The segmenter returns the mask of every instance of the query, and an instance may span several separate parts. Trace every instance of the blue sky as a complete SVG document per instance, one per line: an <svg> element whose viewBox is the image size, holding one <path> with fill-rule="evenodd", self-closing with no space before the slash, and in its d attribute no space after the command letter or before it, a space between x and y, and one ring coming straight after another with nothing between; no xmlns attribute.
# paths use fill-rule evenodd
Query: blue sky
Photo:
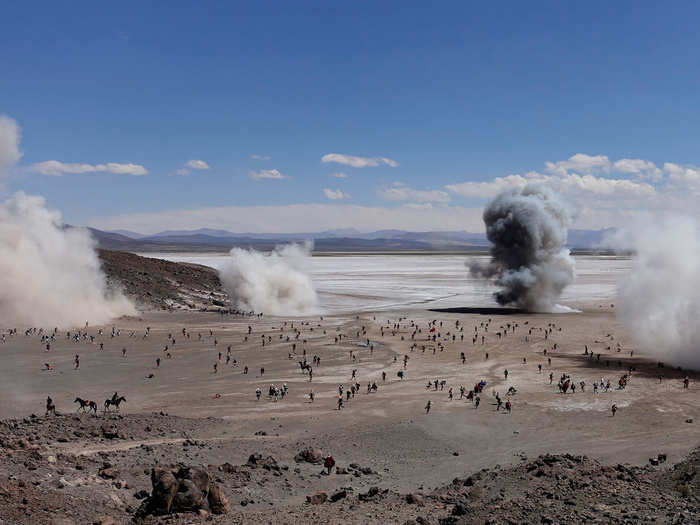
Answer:
<svg viewBox="0 0 700 525"><path fill-rule="evenodd" d="M0 145L0 171L4 171L4 194L19 190L41 195L71 223L151 231L180 227L220 227L244 231L314 231L335 227L480 230L480 207L498 190L535 182L547 183L566 194L579 211L576 226L594 228L614 225L643 210L686 209L692 213L700 185L698 126L700 122L700 4L692 2L521 2L485 4L462 2L369 2L131 3L27 2L4 5L0 19L0 111L20 129L19 160Z"/></svg>

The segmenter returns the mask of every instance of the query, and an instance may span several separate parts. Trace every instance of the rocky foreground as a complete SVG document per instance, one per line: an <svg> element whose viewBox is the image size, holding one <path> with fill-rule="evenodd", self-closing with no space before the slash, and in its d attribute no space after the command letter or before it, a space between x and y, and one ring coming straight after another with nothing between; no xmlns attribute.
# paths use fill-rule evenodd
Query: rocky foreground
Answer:
<svg viewBox="0 0 700 525"><path fill-rule="evenodd" d="M99 257L110 288L120 289L143 310L185 310L202 311L219 309L227 306L227 296L222 287L217 271L210 267L188 263L179 263L159 259L143 257L132 253L106 250L98 250Z"/></svg>
<svg viewBox="0 0 700 525"><path fill-rule="evenodd" d="M280 448L276 456L268 452L250 454L246 462L224 461L226 436L194 439L203 428L227 428L220 420L178 418L162 414L118 416L66 415L46 418L38 417L0 421L0 523L102 524L119 523L415 523L436 525L478 523L697 523L700 518L699 484L700 448L673 466L662 462L640 466L605 465L584 456L546 455L535 458L520 457L520 464L505 467L497 466L455 479L439 489L402 494L372 486L387 473L366 464L336 465L329 476L323 467L324 452L310 442L293 453ZM250 438L274 440L274 436L259 435Z"/></svg>

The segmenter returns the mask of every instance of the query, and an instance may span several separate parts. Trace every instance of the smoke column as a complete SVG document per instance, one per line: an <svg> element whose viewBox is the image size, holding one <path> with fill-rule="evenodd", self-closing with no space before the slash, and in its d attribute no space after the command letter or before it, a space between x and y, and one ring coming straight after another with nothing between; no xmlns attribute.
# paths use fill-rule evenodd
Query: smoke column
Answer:
<svg viewBox="0 0 700 525"><path fill-rule="evenodd" d="M503 192L488 203L483 214L487 237L492 244L490 261L486 266L473 261L468 267L472 276L493 279L500 290L493 295L500 305L513 305L530 311L549 312L565 308L555 304L565 287L573 281L575 273L575 262L565 247L567 236L567 228L571 221L571 214L568 207L555 192L544 186L528 186L523 189Z"/></svg>
<svg viewBox="0 0 700 525"><path fill-rule="evenodd" d="M230 296L233 304L241 310L250 310L260 313L275 315L307 315L317 312L317 295L310 277L304 272L304 268L309 262L312 244L308 243L304 245L292 244L277 248L270 254L236 248L231 250L230 259L220 271L222 282Z"/></svg>
<svg viewBox="0 0 700 525"><path fill-rule="evenodd" d="M82 326L87 321L94 324L102 324L116 317L135 313L134 306L118 291L109 291L94 246L94 242L86 229L62 229L60 213L46 209L43 198L18 192L8 200L0 204L0 318L5 326L10 325L54 327L67 327Z"/></svg>
<svg viewBox="0 0 700 525"><path fill-rule="evenodd" d="M613 239L615 247L635 250L631 272L618 286L618 315L641 352L660 361L700 370L700 234L697 222L689 218L676 217L660 221L650 221L637 225L634 229L618 232Z"/></svg>

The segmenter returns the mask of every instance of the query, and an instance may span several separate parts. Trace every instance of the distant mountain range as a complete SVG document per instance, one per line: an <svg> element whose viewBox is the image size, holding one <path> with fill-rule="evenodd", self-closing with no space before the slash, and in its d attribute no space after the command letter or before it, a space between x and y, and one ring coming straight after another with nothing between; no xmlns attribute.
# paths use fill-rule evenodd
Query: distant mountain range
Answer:
<svg viewBox="0 0 700 525"><path fill-rule="evenodd" d="M276 234L250 233L235 233L223 230L205 228L194 230L166 230L150 236L125 230L105 231L89 228L100 248L136 252L180 252L185 251L208 252L224 252L236 247L270 250L280 244L313 240L315 252L363 252L367 253L390 252L472 252L487 251L490 245L484 233L475 233L463 231L413 232L398 230L382 230L371 232L362 232L352 229L331 230L313 233ZM599 250L605 248L605 238L613 230L568 230L568 246L575 250Z"/></svg>

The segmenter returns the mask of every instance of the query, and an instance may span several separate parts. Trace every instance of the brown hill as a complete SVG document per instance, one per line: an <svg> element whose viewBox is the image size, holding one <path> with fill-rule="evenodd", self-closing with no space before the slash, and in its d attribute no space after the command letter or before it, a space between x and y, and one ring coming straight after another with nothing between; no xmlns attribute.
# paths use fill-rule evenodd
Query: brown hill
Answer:
<svg viewBox="0 0 700 525"><path fill-rule="evenodd" d="M227 296L222 287L217 271L207 266L187 263L178 263L159 259L143 257L130 253L107 250L97 250L110 288L119 288L136 303L140 309L151 310L195 310L218 309L227 306Z"/></svg>

